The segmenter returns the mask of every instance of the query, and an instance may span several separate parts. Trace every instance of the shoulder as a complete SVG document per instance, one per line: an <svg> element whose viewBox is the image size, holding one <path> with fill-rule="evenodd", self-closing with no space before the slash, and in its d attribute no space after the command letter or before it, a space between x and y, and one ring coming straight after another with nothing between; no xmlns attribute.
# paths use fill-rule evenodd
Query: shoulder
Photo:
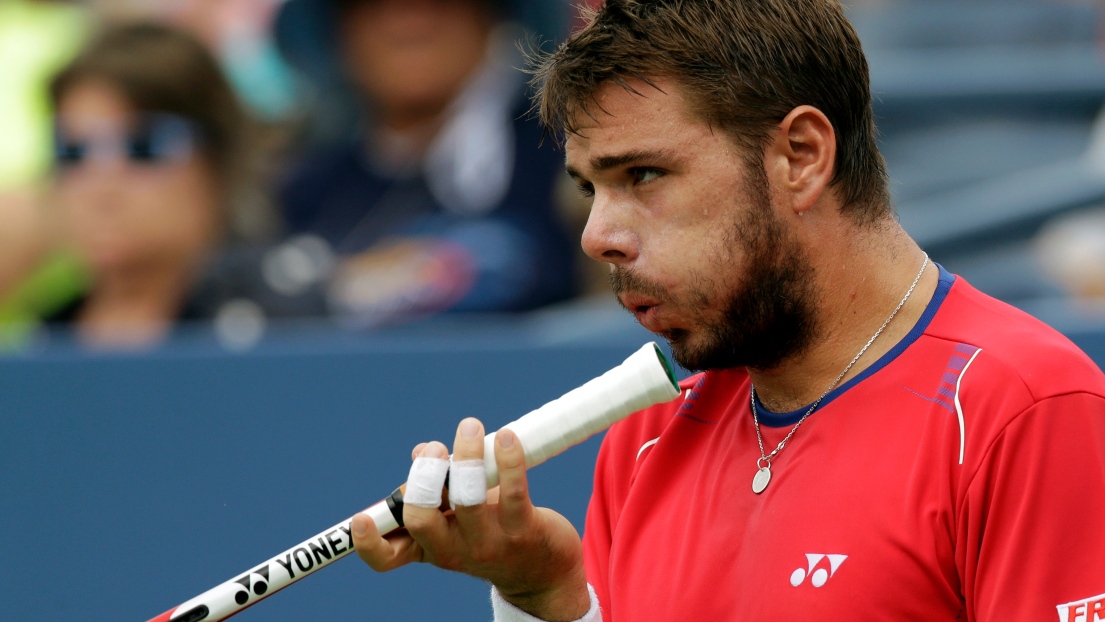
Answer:
<svg viewBox="0 0 1105 622"><path fill-rule="evenodd" d="M667 403L658 404L633 414L612 426L604 439L604 452L613 456L627 457L634 461L640 451L646 448L646 444L658 438L682 406L689 394L706 374L698 374L680 382L681 396Z"/></svg>
<svg viewBox="0 0 1105 622"><path fill-rule="evenodd" d="M330 175L343 170L357 167L364 161L361 152L365 149L361 141L349 140L335 144L319 146L308 151L291 166L288 178L289 183L294 183L322 176Z"/></svg>
<svg viewBox="0 0 1105 622"><path fill-rule="evenodd" d="M279 184L279 201L288 227L293 231L312 230L321 214L334 212L342 214L351 213L361 213L385 187L385 180L370 170L362 153L364 147L351 141L347 144L331 146L313 151L291 166Z"/></svg>
<svg viewBox="0 0 1105 622"><path fill-rule="evenodd" d="M351 177L369 175L360 152L364 148L353 141L346 143L317 148L309 152L289 167L281 185L281 193L284 199L307 199L334 187L335 182L348 181Z"/></svg>
<svg viewBox="0 0 1105 622"><path fill-rule="evenodd" d="M1022 433L1027 429L1056 431L1098 420L1105 411L1105 376L1089 357L1059 332L1027 314L981 293L958 277L925 333L928 352L943 352L946 407L955 414L953 429L957 430L960 462L968 479L988 461L997 459L994 448L1011 444L1010 434L1023 437L1026 443L1044 444L1044 435Z"/></svg>
<svg viewBox="0 0 1105 622"><path fill-rule="evenodd" d="M604 442L604 451L613 456L625 458L634 463L676 420L688 420L712 425L718 422L737 400L747 400L747 392L740 393L747 383L747 372L742 369L727 370L717 370L696 374L680 382L681 396L671 402L657 405L641 411L616 424L610 429Z"/></svg>
<svg viewBox="0 0 1105 622"><path fill-rule="evenodd" d="M985 383L1003 391L1021 393L1026 406L1050 397L1081 392L1105 397L1105 376L1094 362L1071 341L1054 329L1024 312L979 292L959 276L926 332L926 336L956 343L970 364L970 375L962 374L972 387Z"/></svg>

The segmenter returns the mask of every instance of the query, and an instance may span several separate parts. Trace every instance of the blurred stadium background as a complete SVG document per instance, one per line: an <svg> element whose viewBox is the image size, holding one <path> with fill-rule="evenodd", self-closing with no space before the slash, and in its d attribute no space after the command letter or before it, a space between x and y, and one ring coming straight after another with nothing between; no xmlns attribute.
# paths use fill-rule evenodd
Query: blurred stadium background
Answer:
<svg viewBox="0 0 1105 622"><path fill-rule="evenodd" d="M194 33L211 48L269 147L262 202L280 217L280 183L307 153L360 128L357 99L334 68L333 51L304 0L182 0L58 2L0 1L0 281L0 536L6 559L0 567L0 618L28 620L147 619L223 581L386 495L404 478L411 445L428 438L451 438L456 421L471 414L497 427L603 372L651 338L594 283L593 269L580 265L574 296L549 304L457 309L456 298L378 322L378 310L338 308L332 280L318 284L319 305L272 303L272 257L284 257L291 267L341 261L333 247L319 256L284 224L258 248L230 252L214 261L222 295L202 297L209 311L139 348L93 348L75 332L39 321L90 279L72 252L41 231L57 175L46 84L105 24L137 19L167 22ZM1066 333L1101 364L1105 352L1105 4L1089 0L859 0L846 4L870 59L876 112L901 222L934 259L984 291L1032 313ZM485 586L424 567L377 576L357 561L345 561L239 615L240 620L416 620L432 616L464 621L490 619ZM596 439L533 472L534 497L582 526ZM522 0L493 9L546 41L560 41L578 19L571 2ZM580 220L571 199L558 201L564 228L577 235Z"/></svg>

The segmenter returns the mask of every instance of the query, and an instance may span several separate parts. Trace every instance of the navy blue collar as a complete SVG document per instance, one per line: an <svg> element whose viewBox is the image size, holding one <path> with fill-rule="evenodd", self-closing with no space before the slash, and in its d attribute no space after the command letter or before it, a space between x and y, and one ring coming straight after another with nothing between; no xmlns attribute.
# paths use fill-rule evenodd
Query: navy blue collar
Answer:
<svg viewBox="0 0 1105 622"><path fill-rule="evenodd" d="M851 388L892 362L922 335L945 299L956 277L937 263L939 271L939 281L936 291L923 313L909 333L875 363L825 396L818 408L822 408ZM770 427L781 427L795 425L809 409L808 405L797 410L785 413L774 413L764 407L757 397L756 405L758 418L762 426Z"/></svg>

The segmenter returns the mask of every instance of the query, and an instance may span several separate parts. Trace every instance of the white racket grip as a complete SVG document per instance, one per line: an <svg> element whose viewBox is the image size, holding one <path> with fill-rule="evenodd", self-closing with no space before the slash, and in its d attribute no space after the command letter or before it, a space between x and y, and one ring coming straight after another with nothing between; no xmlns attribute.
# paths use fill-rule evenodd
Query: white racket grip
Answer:
<svg viewBox="0 0 1105 622"><path fill-rule="evenodd" d="M527 469L536 466L591 437L631 414L653 405L669 401L680 395L679 386L664 355L653 341L645 345L619 365L576 389L504 426L516 434L524 449ZM494 444L497 432L485 436L484 463L488 489L498 485L499 477L494 455Z"/></svg>

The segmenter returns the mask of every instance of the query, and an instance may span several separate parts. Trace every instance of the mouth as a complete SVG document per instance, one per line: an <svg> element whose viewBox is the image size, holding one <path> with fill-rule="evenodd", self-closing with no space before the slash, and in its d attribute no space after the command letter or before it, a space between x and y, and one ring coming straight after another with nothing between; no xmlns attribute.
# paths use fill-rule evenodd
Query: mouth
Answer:
<svg viewBox="0 0 1105 622"><path fill-rule="evenodd" d="M660 310L662 306L661 301L651 298L633 294L619 295L619 301L625 309L629 311L642 326L652 332L658 333L662 332L664 328L660 320Z"/></svg>

